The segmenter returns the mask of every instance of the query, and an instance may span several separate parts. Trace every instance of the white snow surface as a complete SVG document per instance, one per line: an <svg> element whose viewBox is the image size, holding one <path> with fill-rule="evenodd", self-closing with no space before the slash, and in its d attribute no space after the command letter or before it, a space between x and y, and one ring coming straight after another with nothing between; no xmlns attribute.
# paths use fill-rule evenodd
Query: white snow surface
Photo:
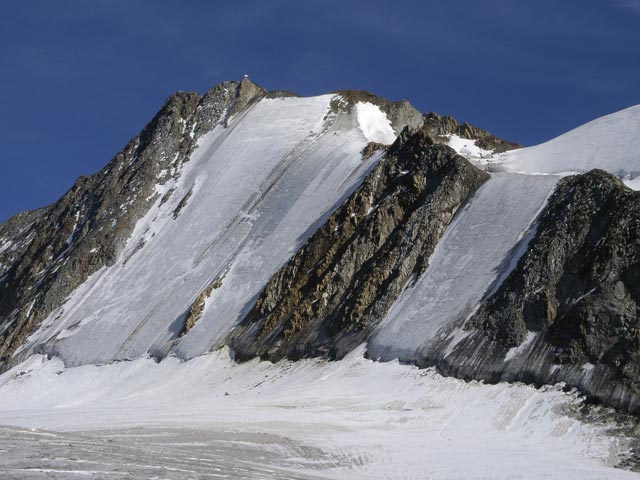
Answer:
<svg viewBox="0 0 640 480"><path fill-rule="evenodd" d="M355 106L357 114L357 119L360 129L369 142L376 142L384 144L390 144L395 141L396 135L386 114L380 110L378 106L368 102L358 102Z"/></svg>
<svg viewBox="0 0 640 480"><path fill-rule="evenodd" d="M52 313L21 351L45 342L47 352L60 356L67 365L108 362L114 359L133 359L149 353L163 355L172 350L188 359L212 349L251 305L270 276L276 272L357 185L376 163L381 154L364 161L360 152L369 139L361 131L362 124L367 134L391 140L380 111L365 105L359 128L356 120L337 122L336 115L328 115L332 95L309 98L265 99L239 114L228 128L219 127L205 136L178 178L157 187L158 198L154 207L139 221L127 246L114 266L102 269L81 286L62 307ZM175 339L184 322L184 315L201 292L216 278L223 278L222 284L206 302L206 310L193 329L175 345ZM173 212L184 197L187 203L175 219ZM168 202L161 205L161 196L175 188Z"/></svg>
<svg viewBox="0 0 640 480"><path fill-rule="evenodd" d="M495 157L492 162L509 171L537 174L553 174L577 172L582 173L595 168L603 169L627 181L627 185L638 190L638 177L640 173L640 105L638 105L594 120L547 142L533 147L516 150Z"/></svg>
<svg viewBox="0 0 640 480"><path fill-rule="evenodd" d="M160 457L168 446L166 469L179 467L189 472L216 471L231 478L300 478L365 479L391 478L468 479L556 478L571 479L614 479L637 478L633 473L608 467L626 444L607 435L605 425L585 424L561 412L581 404L576 395L563 393L560 386L537 389L522 385L487 385L441 377L431 369L423 370L393 362L377 363L364 359L362 347L340 362L313 360L273 364L256 360L242 364L231 362L225 349L184 362L171 357L158 364L150 359L66 368L60 360L36 356L0 377L0 423L31 430L4 433L11 438L24 434L38 435L37 445L48 454L49 460L29 456L31 450L0 455L0 473L17 454L25 457L22 467L13 469L11 478L65 478L64 472L105 470L106 466L89 464L94 455L120 471L136 472L154 451ZM169 473L157 462L160 478L205 478L176 470ZM244 447L264 452L240 463ZM126 446L128 454L113 460L108 451ZM208 432L206 443L194 442L195 432ZM275 447L266 443L269 434L279 438ZM207 458L223 447L224 457ZM250 466L242 473L233 473L238 465ZM125 478L150 478L131 474ZM269 451L280 458L270 460ZM52 468L53 452L58 463ZM71 437L78 431L83 437Z"/></svg>
<svg viewBox="0 0 640 480"><path fill-rule="evenodd" d="M467 139L451 133L447 145L455 150L460 155L470 160L475 160L482 161L492 157L493 151L480 148L477 144L476 140Z"/></svg>

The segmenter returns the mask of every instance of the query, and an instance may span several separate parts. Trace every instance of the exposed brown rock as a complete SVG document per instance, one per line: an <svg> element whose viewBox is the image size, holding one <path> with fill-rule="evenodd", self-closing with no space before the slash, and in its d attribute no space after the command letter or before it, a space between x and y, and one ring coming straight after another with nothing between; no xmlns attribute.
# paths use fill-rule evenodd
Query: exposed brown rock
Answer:
<svg viewBox="0 0 640 480"><path fill-rule="evenodd" d="M457 209L479 186L488 176L470 164L448 147L436 144L425 129L405 130L386 155L357 190L310 239L304 247L270 280L253 308L239 327L234 330L228 339L238 358L249 358L256 355L274 360L284 357L323 356L339 358L366 339L408 282L422 273L428 264L429 257Z"/></svg>
<svg viewBox="0 0 640 480"><path fill-rule="evenodd" d="M381 151L385 151L389 146L376 142L369 142L363 149L361 153L363 160L367 160L377 152Z"/></svg>
<svg viewBox="0 0 640 480"><path fill-rule="evenodd" d="M179 335L180 338L188 333L202 316L206 304L206 300L210 297L213 291L221 287L226 274L226 272L217 277L200 293L187 312L186 312L184 325Z"/></svg>

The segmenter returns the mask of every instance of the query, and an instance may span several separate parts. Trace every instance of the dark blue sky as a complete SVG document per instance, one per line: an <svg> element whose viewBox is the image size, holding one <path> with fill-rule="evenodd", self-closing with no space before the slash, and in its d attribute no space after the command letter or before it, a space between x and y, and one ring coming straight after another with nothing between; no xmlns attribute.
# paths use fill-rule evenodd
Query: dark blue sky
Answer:
<svg viewBox="0 0 640 480"><path fill-rule="evenodd" d="M16 0L2 3L0 17L0 221L21 210L39 207L54 201L70 187L78 175L96 172L154 115L167 95L176 90L204 91L222 80L238 79L245 73L268 89L288 89L307 96L345 88L364 89L392 99L406 98L420 110L449 114L526 145L536 144L599 116L640 103L640 0L489 0L425 1L244 0L240 2L192 0Z"/></svg>

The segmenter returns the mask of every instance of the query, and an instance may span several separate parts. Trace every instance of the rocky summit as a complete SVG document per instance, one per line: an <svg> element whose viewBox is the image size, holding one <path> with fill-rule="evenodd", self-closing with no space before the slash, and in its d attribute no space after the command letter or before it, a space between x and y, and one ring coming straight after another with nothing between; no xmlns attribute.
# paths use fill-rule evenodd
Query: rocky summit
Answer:
<svg viewBox="0 0 640 480"><path fill-rule="evenodd" d="M170 96L153 119L100 172L79 179L61 199L47 207L13 216L0 229L0 425L26 425L24 418L37 418L36 427L78 431L123 417L127 428L179 413L194 422L210 422L220 431L180 430L175 434L210 443L223 437L278 465L277 473L309 471L296 459L307 458L329 478L339 478L348 466L376 464L369 444L343 452L323 449L299 425L321 430L318 412L338 412L331 435L353 430L356 422L388 425L388 431L410 436L424 452L445 439L459 419L484 439L519 458L513 445L532 441L538 449L533 458L551 458L566 449L568 478L578 478L585 461L605 478L628 478L615 465L635 468L636 416L640 411L640 193L640 107L633 107L594 121L540 145L526 148L451 117L419 112L406 100L392 101L359 90L342 90L308 99L286 91L270 92L245 77L241 82L223 82L204 94L179 92ZM2 430L14 449L38 444L30 433ZM205 451L189 456L197 473L209 472ZM136 447L129 439L108 447L112 457ZM54 412L77 408L77 414L60 419ZM158 436L158 452L173 448ZM398 450L394 462L407 461Z"/></svg>

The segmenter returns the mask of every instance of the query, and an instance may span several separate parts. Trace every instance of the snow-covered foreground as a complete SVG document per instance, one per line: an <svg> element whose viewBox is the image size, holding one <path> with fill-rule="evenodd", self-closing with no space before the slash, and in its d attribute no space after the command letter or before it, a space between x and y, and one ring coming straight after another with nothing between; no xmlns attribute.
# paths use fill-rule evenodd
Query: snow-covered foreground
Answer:
<svg viewBox="0 0 640 480"><path fill-rule="evenodd" d="M20 428L0 429L0 476L11 478L73 478L81 475L105 478L132 473L125 478L419 478L442 479L477 478L567 478L594 479L635 478L635 474L610 467L626 447L622 439L607 436L606 426L588 425L569 415L581 402L575 395L563 393L560 387L548 387L538 390L522 385L468 383L394 362L378 363L363 359L363 347L339 363L314 360L273 364L256 360L242 364L233 363L224 349L183 363L172 357L157 364L149 358L100 366L90 365L65 369L61 361L37 356L0 377L0 424Z"/></svg>
<svg viewBox="0 0 640 480"><path fill-rule="evenodd" d="M51 432L5 427L0 427L0 442L3 446L0 473L11 479L58 479L89 478L165 479L178 480L216 478L276 479L307 480L319 477L301 473L306 462L323 462L322 452L309 448L300 447L287 438L272 435L197 428L155 427L124 428L75 432Z"/></svg>

